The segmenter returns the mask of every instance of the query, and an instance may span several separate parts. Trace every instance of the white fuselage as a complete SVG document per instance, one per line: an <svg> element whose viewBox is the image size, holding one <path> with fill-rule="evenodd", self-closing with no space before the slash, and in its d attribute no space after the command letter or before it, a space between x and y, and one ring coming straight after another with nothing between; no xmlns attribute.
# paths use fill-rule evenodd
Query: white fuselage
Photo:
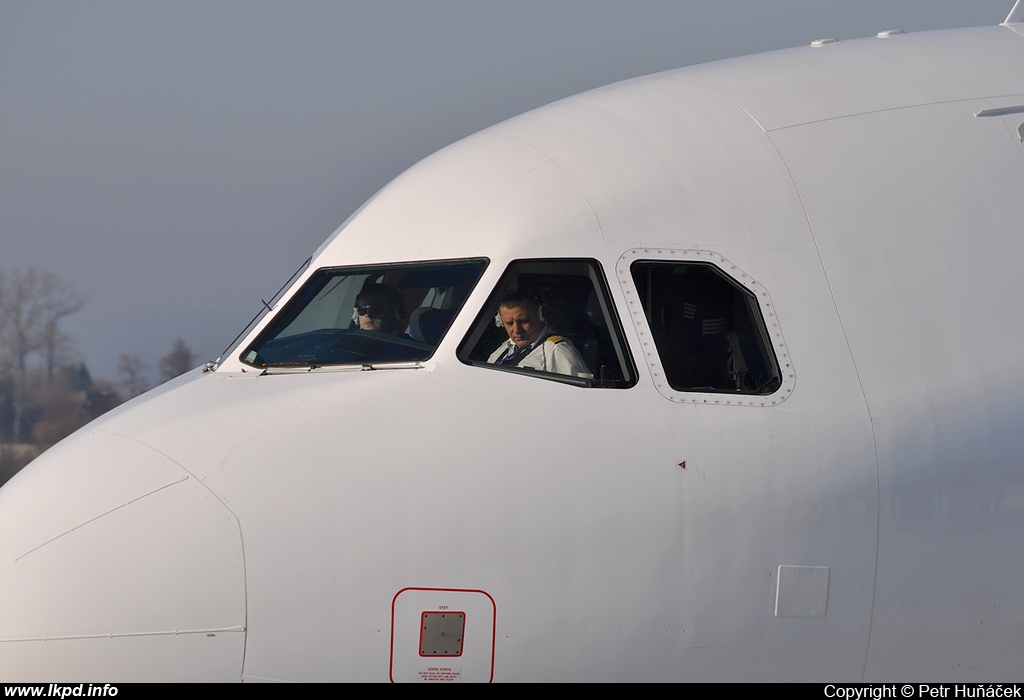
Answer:
<svg viewBox="0 0 1024 700"><path fill-rule="evenodd" d="M1024 118L1024 36L1011 26L878 38L797 49L642 77L555 103L460 141L413 167L380 192L317 250L307 270L266 317L211 371L196 370L101 418L40 457L0 491L0 680L346 680L753 681L1006 680L1024 663L1024 467L1020 305L1024 299L1024 148L1016 131ZM241 353L319 269L480 258L487 265L430 358L412 363L349 364L264 372ZM463 347L494 314L495 288L515 261L596 260L631 368L629 386L582 386L468 362ZM779 368L778 389L765 394L675 389L665 378L665 352L631 271L644 262L713 265L756 299ZM466 617L458 655L424 651L423 631L454 611Z"/></svg>

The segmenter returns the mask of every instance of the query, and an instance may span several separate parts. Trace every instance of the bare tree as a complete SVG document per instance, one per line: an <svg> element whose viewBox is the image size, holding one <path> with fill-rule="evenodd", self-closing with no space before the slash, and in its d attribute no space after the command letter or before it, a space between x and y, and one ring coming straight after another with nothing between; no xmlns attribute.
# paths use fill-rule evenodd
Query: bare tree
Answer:
<svg viewBox="0 0 1024 700"><path fill-rule="evenodd" d="M4 335L3 340L4 349L9 355L18 376L22 378L27 370L27 357L40 347L42 317L41 309L42 303L39 275L31 268L26 272L17 269L3 279L4 285L0 298L0 314L3 318Z"/></svg>
<svg viewBox="0 0 1024 700"><path fill-rule="evenodd" d="M44 355L47 378L52 382L59 359L67 359L66 353L71 344L68 336L60 331L58 327L60 320L80 310L85 305L85 298L66 283L49 274L42 275L45 292L41 309L43 316L41 327L42 333L40 348Z"/></svg>
<svg viewBox="0 0 1024 700"><path fill-rule="evenodd" d="M27 271L15 269L8 275L0 276L0 343L13 369L21 379L25 376L28 357L34 353L42 354L47 378L51 381L61 352L69 347L68 337L60 331L58 326L61 319L81 309L86 300L66 283L50 273L41 273L30 267Z"/></svg>
<svg viewBox="0 0 1024 700"><path fill-rule="evenodd" d="M16 268L0 276L0 371L10 408L10 435L13 443L20 443L27 410L32 399L32 388L28 373L28 360L34 354L42 359L44 383L53 383L55 370L62 353L67 353L70 346L69 338L59 330L59 322L65 317L81 309L86 301L66 283L50 273L41 273L32 268L21 270Z"/></svg>
<svg viewBox="0 0 1024 700"><path fill-rule="evenodd" d="M183 338L179 337L175 341L171 351L166 355L161 358L161 374L164 379L168 380L178 376L195 367L196 355L189 347Z"/></svg>
<svg viewBox="0 0 1024 700"><path fill-rule="evenodd" d="M118 363L118 371L122 378L121 384L130 397L139 396L148 386L148 380L144 374L149 365L143 361L141 357L137 355L121 354Z"/></svg>

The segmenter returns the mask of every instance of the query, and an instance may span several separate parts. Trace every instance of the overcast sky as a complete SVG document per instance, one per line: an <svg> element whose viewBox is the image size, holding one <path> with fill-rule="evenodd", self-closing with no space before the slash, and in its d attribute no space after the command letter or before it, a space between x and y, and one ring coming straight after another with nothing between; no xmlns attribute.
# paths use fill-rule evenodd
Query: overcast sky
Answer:
<svg viewBox="0 0 1024 700"><path fill-rule="evenodd" d="M681 66L808 43L820 37L859 38L887 29L921 30L997 24L1007 16L1013 0L509 0L207 1L196 2L0 0L0 270L35 267L65 278L89 299L87 305L64 325L95 376L114 380L120 353L138 354L149 362L151 383L158 379L157 361L180 335L204 360L213 359L309 254L364 200L419 158L486 126L557 99L614 81Z"/></svg>

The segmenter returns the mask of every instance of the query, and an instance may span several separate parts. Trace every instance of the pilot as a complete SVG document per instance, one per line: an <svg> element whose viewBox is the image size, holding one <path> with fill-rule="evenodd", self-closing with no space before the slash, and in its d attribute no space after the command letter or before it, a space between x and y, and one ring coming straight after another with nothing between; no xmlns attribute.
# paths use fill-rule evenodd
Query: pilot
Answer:
<svg viewBox="0 0 1024 700"><path fill-rule="evenodd" d="M355 311L360 330L370 330L397 336L401 334L406 324L403 294L389 284L378 283L365 286L357 295Z"/></svg>
<svg viewBox="0 0 1024 700"><path fill-rule="evenodd" d="M592 376L586 364L570 340L552 333L543 316L543 306L537 298L529 293L518 292L508 295L501 303L495 321L505 329L509 337L490 356L487 362L504 366L517 366L573 376Z"/></svg>

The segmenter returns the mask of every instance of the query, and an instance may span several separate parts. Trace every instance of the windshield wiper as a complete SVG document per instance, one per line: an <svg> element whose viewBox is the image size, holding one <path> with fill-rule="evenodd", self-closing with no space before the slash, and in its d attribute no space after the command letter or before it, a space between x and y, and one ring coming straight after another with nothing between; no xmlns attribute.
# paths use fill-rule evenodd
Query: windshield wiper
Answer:
<svg viewBox="0 0 1024 700"><path fill-rule="evenodd" d="M270 375L303 374L313 372L347 372L404 369L423 369L423 362L379 362L375 363L318 365L314 363L301 366L267 366L259 376Z"/></svg>

